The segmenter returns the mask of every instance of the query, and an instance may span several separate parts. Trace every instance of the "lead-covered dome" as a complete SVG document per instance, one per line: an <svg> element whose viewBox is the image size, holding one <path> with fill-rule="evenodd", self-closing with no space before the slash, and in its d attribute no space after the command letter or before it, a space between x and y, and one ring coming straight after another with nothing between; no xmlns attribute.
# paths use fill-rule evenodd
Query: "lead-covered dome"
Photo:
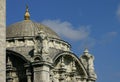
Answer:
<svg viewBox="0 0 120 82"><path fill-rule="evenodd" d="M22 37L30 37L35 36L41 31L42 31L49 37L60 39L60 37L56 34L58 33L56 33L48 27L42 24L34 22L30 20L24 20L20 22L18 22L7 27L6 36L7 38Z"/></svg>
<svg viewBox="0 0 120 82"><path fill-rule="evenodd" d="M42 31L43 32L49 37L54 38L60 39L60 37L56 34L58 33L56 33L48 27L42 24L34 22L30 20L30 15L28 9L28 5L26 8L26 11L24 15L24 20L20 22L18 22L7 27L6 36L8 38L12 38L27 37L33 37L37 35L38 35L38 33Z"/></svg>

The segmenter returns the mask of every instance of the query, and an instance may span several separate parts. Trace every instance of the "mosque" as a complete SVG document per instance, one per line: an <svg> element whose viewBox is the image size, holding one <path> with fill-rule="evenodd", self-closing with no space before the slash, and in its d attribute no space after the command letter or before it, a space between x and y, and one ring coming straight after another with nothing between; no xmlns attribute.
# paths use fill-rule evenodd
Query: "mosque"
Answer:
<svg viewBox="0 0 120 82"><path fill-rule="evenodd" d="M82 55L79 57L71 51L71 45L67 42L61 39L58 34L48 27L40 23L35 22L31 20L30 19L30 14L27 6L26 9L24 16L24 20L21 21L7 26L6 31L6 82L95 82L97 78L97 76L94 69L94 56L89 53L88 49L86 49L84 50Z"/></svg>

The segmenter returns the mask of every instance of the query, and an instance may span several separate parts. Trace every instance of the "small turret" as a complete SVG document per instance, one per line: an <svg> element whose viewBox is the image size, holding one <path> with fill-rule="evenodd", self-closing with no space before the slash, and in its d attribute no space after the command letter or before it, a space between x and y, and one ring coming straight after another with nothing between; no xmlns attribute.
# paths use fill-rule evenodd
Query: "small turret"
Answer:
<svg viewBox="0 0 120 82"><path fill-rule="evenodd" d="M94 82L97 78L94 68L94 56L90 54L89 53L88 49L86 48L83 53L83 54L80 58L80 59L82 62L85 68L88 72L89 80L90 82Z"/></svg>

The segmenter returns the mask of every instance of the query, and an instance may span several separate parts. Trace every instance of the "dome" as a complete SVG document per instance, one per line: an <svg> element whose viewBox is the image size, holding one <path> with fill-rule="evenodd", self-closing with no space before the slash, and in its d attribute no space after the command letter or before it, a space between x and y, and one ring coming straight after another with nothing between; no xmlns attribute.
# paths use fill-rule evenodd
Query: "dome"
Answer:
<svg viewBox="0 0 120 82"><path fill-rule="evenodd" d="M24 15L24 20L11 25L7 27L6 36L8 38L12 38L27 37L33 37L37 35L38 35L38 33L42 31L43 32L49 37L54 38L60 39L60 37L56 34L58 33L56 33L48 27L42 24L34 22L30 20L30 14L28 10L28 6L26 6L26 11Z"/></svg>
<svg viewBox="0 0 120 82"><path fill-rule="evenodd" d="M30 20L24 20L20 22L18 22L7 27L6 36L7 38L11 38L26 37L32 37L37 35L38 33L38 32L42 31L49 37L60 39L60 37L56 34L58 33L56 33L48 27L42 24L34 22Z"/></svg>

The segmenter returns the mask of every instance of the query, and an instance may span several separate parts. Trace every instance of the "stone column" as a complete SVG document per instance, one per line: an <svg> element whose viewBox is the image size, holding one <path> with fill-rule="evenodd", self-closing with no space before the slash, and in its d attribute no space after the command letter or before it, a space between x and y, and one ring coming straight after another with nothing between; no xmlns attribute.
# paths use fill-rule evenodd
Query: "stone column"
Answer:
<svg viewBox="0 0 120 82"><path fill-rule="evenodd" d="M0 82L6 82L6 0L0 0Z"/></svg>
<svg viewBox="0 0 120 82"><path fill-rule="evenodd" d="M50 76L49 78L50 74L49 72L50 70L50 65L43 63L34 63L33 67L34 77L34 82L50 82Z"/></svg>
<svg viewBox="0 0 120 82"><path fill-rule="evenodd" d="M23 66L27 69L26 70L27 82L33 82L32 79L32 69L30 63L27 63Z"/></svg>
<svg viewBox="0 0 120 82"><path fill-rule="evenodd" d="M28 68L26 72L28 73L26 73L27 77L27 82L32 82L31 76L32 76L31 72L29 70Z"/></svg>

